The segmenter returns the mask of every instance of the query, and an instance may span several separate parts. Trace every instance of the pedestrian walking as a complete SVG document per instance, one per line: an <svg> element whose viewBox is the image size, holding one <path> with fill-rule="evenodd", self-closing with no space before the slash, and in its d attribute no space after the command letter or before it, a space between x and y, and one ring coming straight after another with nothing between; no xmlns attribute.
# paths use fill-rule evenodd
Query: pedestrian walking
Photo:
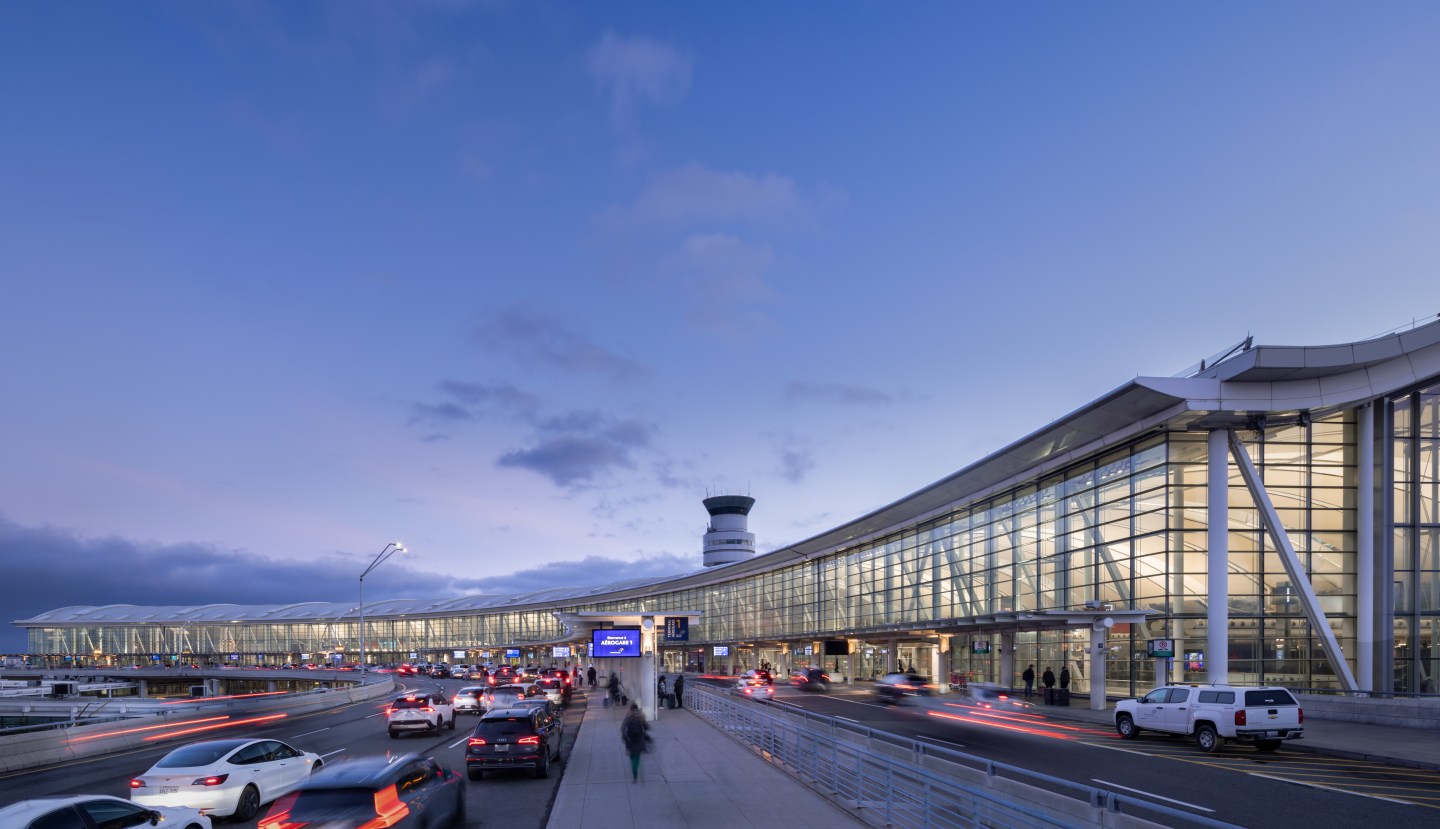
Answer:
<svg viewBox="0 0 1440 829"><path fill-rule="evenodd" d="M648 726L637 704L632 703L627 714L621 723L621 738L629 755L632 773L632 782L638 783L638 773L640 758L640 754L648 750L651 739L648 732Z"/></svg>
<svg viewBox="0 0 1440 829"><path fill-rule="evenodd" d="M1024 691L1024 696L1028 698L1032 696L1035 679L1036 677L1033 664L1030 664L1023 673L1022 677L1025 686Z"/></svg>
<svg viewBox="0 0 1440 829"><path fill-rule="evenodd" d="M590 665L587 672L588 684L590 688L596 687L597 677L597 673L594 665Z"/></svg>
<svg viewBox="0 0 1440 829"><path fill-rule="evenodd" d="M677 708L683 708L683 703L684 675L680 673L677 677L674 684L674 694Z"/></svg>
<svg viewBox="0 0 1440 829"><path fill-rule="evenodd" d="M620 682L617 675L612 671L607 682L607 689L606 706L619 703L620 689Z"/></svg>

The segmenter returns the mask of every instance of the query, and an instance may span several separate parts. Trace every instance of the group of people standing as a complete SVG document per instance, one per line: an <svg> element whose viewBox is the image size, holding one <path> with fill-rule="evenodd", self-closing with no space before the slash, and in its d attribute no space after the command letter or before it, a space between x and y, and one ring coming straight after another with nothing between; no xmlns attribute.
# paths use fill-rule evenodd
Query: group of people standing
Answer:
<svg viewBox="0 0 1440 829"><path fill-rule="evenodd" d="M1036 677L1035 666L1031 663L1021 675L1025 685L1024 692L1025 697L1032 697ZM1056 686L1057 678L1050 667L1046 667L1040 677L1042 685L1047 689L1052 689ZM1071 683L1071 675L1067 664L1062 669L1058 679L1060 689L1068 690Z"/></svg>

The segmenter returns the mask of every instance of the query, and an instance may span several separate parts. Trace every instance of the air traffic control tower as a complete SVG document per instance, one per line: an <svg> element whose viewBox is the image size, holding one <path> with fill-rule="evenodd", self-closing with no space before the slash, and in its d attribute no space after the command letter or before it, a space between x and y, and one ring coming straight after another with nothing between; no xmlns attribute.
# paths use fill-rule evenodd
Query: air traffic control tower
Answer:
<svg viewBox="0 0 1440 829"><path fill-rule="evenodd" d="M748 531L747 517L756 500L752 497L735 495L720 495L704 499L703 503L711 518L703 539L703 563L705 567L734 563L753 557L756 552L755 535Z"/></svg>

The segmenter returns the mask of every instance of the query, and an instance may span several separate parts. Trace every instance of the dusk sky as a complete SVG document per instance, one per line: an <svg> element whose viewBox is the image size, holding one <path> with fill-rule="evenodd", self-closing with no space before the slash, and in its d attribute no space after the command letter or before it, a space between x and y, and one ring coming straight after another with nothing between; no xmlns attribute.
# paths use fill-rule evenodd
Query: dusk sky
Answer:
<svg viewBox="0 0 1440 829"><path fill-rule="evenodd" d="M1324 344L1373 336L1440 312L1440 8L1435 2L1033 3L31 2L0 1L0 558L6 575L0 653L25 646L11 621L65 605L263 603L354 598L359 574L391 539L412 549L366 578L366 598L517 592L698 568L707 494L748 493L762 551L811 537L945 477L1138 375L1171 375L1254 333L1257 344Z"/></svg>

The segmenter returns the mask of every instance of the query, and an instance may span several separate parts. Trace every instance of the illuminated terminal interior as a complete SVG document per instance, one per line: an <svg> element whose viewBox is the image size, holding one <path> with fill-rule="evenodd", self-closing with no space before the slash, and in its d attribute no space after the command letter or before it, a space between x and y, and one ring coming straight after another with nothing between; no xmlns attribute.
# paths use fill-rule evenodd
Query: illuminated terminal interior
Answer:
<svg viewBox="0 0 1440 829"><path fill-rule="evenodd" d="M1125 696L1165 680L1281 684L1292 687L1433 693L1440 652L1434 637L1440 605L1440 321L1368 340L1331 346L1260 346L1245 342L1174 377L1135 378L1024 438L925 488L811 539L676 576L516 595L365 603L366 662L575 662L590 639L582 614L692 612L687 641L658 643L662 668L736 672L767 662L781 671L816 665L851 679L912 667L923 675L1014 683L1027 665L1071 669L1075 691L1093 691L1102 668L1105 693ZM78 666L188 662L262 664L360 659L359 607L353 602L276 606L66 607L22 621L34 661ZM745 540L747 527L737 522L730 535Z"/></svg>

